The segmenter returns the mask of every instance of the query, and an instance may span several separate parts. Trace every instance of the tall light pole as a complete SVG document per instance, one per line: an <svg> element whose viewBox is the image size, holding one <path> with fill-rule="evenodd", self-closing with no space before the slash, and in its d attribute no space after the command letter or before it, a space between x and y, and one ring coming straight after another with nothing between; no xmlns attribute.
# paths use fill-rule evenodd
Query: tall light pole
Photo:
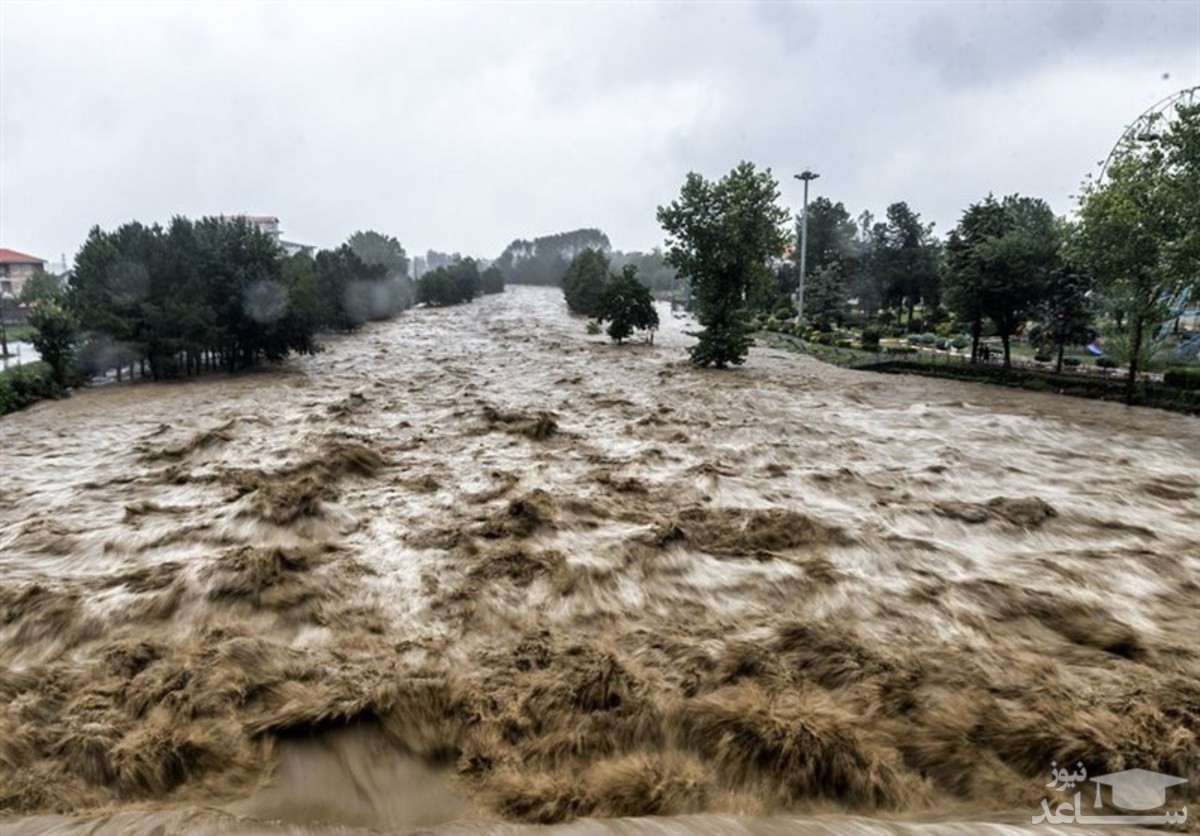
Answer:
<svg viewBox="0 0 1200 836"><path fill-rule="evenodd" d="M793 176L803 182L803 206L801 226L800 256L797 307L797 321L803 317L804 295L806 272L807 240L807 219L808 187L811 180L817 179L820 175L809 170Z"/></svg>

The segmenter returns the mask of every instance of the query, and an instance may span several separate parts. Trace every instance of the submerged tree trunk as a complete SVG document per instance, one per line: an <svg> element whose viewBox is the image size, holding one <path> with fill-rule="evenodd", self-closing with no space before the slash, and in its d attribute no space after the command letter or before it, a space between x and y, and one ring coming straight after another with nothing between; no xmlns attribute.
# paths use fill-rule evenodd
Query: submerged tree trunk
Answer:
<svg viewBox="0 0 1200 836"><path fill-rule="evenodd" d="M1011 360L1010 343L1011 337L1009 333L1005 332L1001 336L1004 351L1003 368L1007 370L1007 369L1011 368Z"/></svg>
<svg viewBox="0 0 1200 836"><path fill-rule="evenodd" d="M971 359L972 363L978 362L979 356L979 345L981 336L982 324L982 319L981 315L977 314L972 323L971 329L972 339L972 344Z"/></svg>
<svg viewBox="0 0 1200 836"><path fill-rule="evenodd" d="M1061 334L1059 334L1057 344L1057 359L1055 371L1057 373L1061 373L1062 369L1065 349L1065 337Z"/></svg>

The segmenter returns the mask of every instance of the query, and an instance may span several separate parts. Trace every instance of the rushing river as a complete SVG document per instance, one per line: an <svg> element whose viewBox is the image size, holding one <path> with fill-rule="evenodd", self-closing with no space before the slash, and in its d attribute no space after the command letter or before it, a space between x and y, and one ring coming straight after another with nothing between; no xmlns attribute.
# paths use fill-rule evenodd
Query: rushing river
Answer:
<svg viewBox="0 0 1200 836"><path fill-rule="evenodd" d="M805 358L756 348L744 369L699 371L686 364L684 324L668 315L654 345L610 346L568 317L557 290L513 288L460 308L415 311L330 342L325 353L245 376L107 387L0 418L0 830L5 833L354 832L522 833L539 821L571 834L728 833L1032 833L1052 761L1107 773L1137 766L1191 779L1171 802L1195 800L1200 776L1200 420L1163 412L976 385L839 370Z"/></svg>

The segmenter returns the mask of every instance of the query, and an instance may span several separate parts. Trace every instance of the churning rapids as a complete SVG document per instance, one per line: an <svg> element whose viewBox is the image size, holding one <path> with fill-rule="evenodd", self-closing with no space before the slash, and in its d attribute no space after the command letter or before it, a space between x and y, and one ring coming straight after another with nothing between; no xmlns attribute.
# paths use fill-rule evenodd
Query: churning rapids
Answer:
<svg viewBox="0 0 1200 836"><path fill-rule="evenodd" d="M1143 766L1200 781L1200 422L1180 415L984 386L838 370L805 358L756 348L744 369L702 372L687 365L680 323L667 315L656 345L609 346L568 318L557 290L516 288L459 308L415 311L329 343L326 353L242 377L100 388L3 418L0 430L0 829L6 833L351 832L429 828L439 833L523 833L531 823L555 823L560 833L1030 833L1052 763L1084 762L1093 774Z"/></svg>

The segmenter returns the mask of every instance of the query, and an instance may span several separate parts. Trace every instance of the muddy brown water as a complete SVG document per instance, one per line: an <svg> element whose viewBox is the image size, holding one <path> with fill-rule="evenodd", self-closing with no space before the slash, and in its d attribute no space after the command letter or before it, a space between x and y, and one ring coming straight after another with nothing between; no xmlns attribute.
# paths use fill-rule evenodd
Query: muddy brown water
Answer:
<svg viewBox="0 0 1200 836"><path fill-rule="evenodd" d="M1200 785L1200 420L1161 412L966 384L843 370L758 348L743 369L702 372L686 365L684 323L667 314L656 344L613 347L587 335L552 289L516 288L458 309L419 311L329 342L326 353L244 377L101 388L0 419L0 829L6 833L355 832L521 833L543 823L562 833L1031 833L1051 764L1085 762L1092 775L1138 766L1190 778L1180 804Z"/></svg>

